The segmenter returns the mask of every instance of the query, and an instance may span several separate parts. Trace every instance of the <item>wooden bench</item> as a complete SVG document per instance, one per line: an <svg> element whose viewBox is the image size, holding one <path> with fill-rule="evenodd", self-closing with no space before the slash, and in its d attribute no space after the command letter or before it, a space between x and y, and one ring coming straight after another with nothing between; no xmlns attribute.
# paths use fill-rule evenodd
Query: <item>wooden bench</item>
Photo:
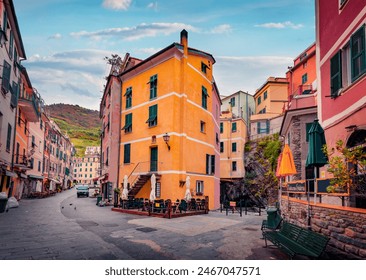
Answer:
<svg viewBox="0 0 366 280"><path fill-rule="evenodd" d="M280 249L290 256L291 260L295 255L301 255L306 256L312 258L318 258L321 256L325 249L329 240L329 238L323 235L298 226L287 222L283 222L283 224L279 231L263 231L263 236L265 240L265 245L267 248L267 239Z"/></svg>

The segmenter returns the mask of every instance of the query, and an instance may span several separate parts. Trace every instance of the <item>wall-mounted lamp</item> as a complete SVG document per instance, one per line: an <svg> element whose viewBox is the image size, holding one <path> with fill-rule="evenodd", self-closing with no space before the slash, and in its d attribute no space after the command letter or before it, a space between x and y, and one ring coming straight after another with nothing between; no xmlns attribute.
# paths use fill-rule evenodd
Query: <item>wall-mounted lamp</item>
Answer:
<svg viewBox="0 0 366 280"><path fill-rule="evenodd" d="M168 147L168 150L170 150L170 145L168 143L170 139L170 137L167 132L163 137L163 138L165 142Z"/></svg>

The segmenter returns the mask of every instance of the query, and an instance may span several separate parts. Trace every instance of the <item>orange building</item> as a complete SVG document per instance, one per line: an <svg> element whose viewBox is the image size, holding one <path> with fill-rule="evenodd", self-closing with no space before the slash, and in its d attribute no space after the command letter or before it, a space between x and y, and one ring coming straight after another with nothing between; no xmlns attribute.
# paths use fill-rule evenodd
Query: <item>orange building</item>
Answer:
<svg viewBox="0 0 366 280"><path fill-rule="evenodd" d="M226 180L245 178L244 157L244 148L246 140L247 134L247 127L244 119L235 116L229 111L225 111L221 113L220 122L220 174L221 180Z"/></svg>
<svg viewBox="0 0 366 280"><path fill-rule="evenodd" d="M288 87L289 103L286 109L295 109L298 107L304 107L304 105L314 105L315 100L308 99L307 97L315 92L316 88L316 81L317 77L316 72L316 46L314 42L312 45L302 52L299 56L294 59L294 65L287 70L286 76L288 83ZM308 104L301 104L307 102ZM310 102L313 104L308 103Z"/></svg>
<svg viewBox="0 0 366 280"><path fill-rule="evenodd" d="M269 77L265 83L258 89L256 91L254 98L256 106L256 113L250 117L251 123L251 139L259 138L266 135L270 135L279 132L281 126L283 110L288 100L288 83L286 78L276 77Z"/></svg>
<svg viewBox="0 0 366 280"><path fill-rule="evenodd" d="M153 173L157 176L156 193L157 198L174 200L184 198L186 187L186 177L190 176L192 198L200 198L209 197L209 209L219 208L220 175L219 170L219 119L221 100L213 76L213 65L215 61L212 55L202 51L188 47L188 33L183 29L180 43L174 43L152 56L123 72L120 76L122 83L121 143L119 168L119 186L122 186L123 179L126 174L130 185L129 195L139 198L149 198L151 187L150 178Z"/></svg>

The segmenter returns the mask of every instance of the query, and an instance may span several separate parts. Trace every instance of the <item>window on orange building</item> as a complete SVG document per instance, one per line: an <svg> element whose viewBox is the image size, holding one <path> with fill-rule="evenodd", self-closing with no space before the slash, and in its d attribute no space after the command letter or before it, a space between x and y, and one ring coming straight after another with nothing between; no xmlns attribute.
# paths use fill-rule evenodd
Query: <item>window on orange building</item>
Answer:
<svg viewBox="0 0 366 280"><path fill-rule="evenodd" d="M206 123L202 121L200 123L200 132L205 133L206 131Z"/></svg>
<svg viewBox="0 0 366 280"><path fill-rule="evenodd" d="M234 161L232 163L232 171L237 171L237 163L238 162Z"/></svg>
<svg viewBox="0 0 366 280"><path fill-rule="evenodd" d="M237 144L238 143L234 142L232 144L232 152L237 152Z"/></svg>
<svg viewBox="0 0 366 280"><path fill-rule="evenodd" d="M220 142L220 153L223 153L224 151L224 142Z"/></svg>
<svg viewBox="0 0 366 280"><path fill-rule="evenodd" d="M158 104L149 107L149 117L146 123L148 123L149 127L152 127L157 125L158 115Z"/></svg>
<svg viewBox="0 0 366 280"><path fill-rule="evenodd" d="M224 129L223 123L221 121L220 126L220 133L223 133Z"/></svg>
<svg viewBox="0 0 366 280"><path fill-rule="evenodd" d="M156 98L157 96L157 88L158 80L157 75L154 75L150 77L150 82L149 80L150 86L150 100Z"/></svg>
<svg viewBox="0 0 366 280"><path fill-rule="evenodd" d="M131 144L124 144L124 161L125 165L126 163L130 163L130 158Z"/></svg>
<svg viewBox="0 0 366 280"><path fill-rule="evenodd" d="M258 105L262 104L261 103L261 96L259 96L257 102Z"/></svg>
<svg viewBox="0 0 366 280"><path fill-rule="evenodd" d="M125 126L122 128L125 132L126 133L132 132L132 113L128 114L126 114L125 117Z"/></svg>
<svg viewBox="0 0 366 280"><path fill-rule="evenodd" d="M306 73L302 75L302 84L306 84L308 80L307 73Z"/></svg>
<svg viewBox="0 0 366 280"><path fill-rule="evenodd" d="M202 195L204 192L204 181L197 180L196 183L196 195Z"/></svg>
<svg viewBox="0 0 366 280"><path fill-rule="evenodd" d="M201 62L201 70L205 75L207 72L208 67L205 63Z"/></svg>
<svg viewBox="0 0 366 280"><path fill-rule="evenodd" d="M207 90L203 85L202 87L202 107L205 109L207 109L207 99L208 95Z"/></svg>
<svg viewBox="0 0 366 280"><path fill-rule="evenodd" d="M238 123L234 122L232 124L232 132L236 132L237 130L237 124Z"/></svg>
<svg viewBox="0 0 366 280"><path fill-rule="evenodd" d="M132 105L132 87L128 87L126 90L125 97L126 95L126 109L130 108Z"/></svg>
<svg viewBox="0 0 366 280"><path fill-rule="evenodd" d="M267 91L265 91L263 95L264 98L262 99L266 100L267 98L267 94L268 96Z"/></svg>

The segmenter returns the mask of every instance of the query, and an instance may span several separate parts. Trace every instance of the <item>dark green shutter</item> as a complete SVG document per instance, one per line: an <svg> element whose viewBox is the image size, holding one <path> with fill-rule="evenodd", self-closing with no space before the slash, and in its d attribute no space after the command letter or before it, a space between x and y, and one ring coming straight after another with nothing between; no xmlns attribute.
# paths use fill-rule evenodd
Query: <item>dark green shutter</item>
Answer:
<svg viewBox="0 0 366 280"><path fill-rule="evenodd" d="M352 82L358 78L366 69L365 64L366 64L365 47L365 25L364 25L355 32L351 37L350 43L351 51L351 74Z"/></svg>
<svg viewBox="0 0 366 280"><path fill-rule="evenodd" d="M215 155L211 155L211 174L215 174Z"/></svg>
<svg viewBox="0 0 366 280"><path fill-rule="evenodd" d="M268 120L266 120L266 134L269 134L270 132L270 121Z"/></svg>
<svg viewBox="0 0 366 280"><path fill-rule="evenodd" d="M9 151L10 151L11 143L11 141L12 127L9 123L8 126L8 132L7 137L6 150Z"/></svg>
<svg viewBox="0 0 366 280"><path fill-rule="evenodd" d="M257 134L260 134L261 132L261 122L257 122Z"/></svg>
<svg viewBox="0 0 366 280"><path fill-rule="evenodd" d="M209 173L210 171L210 155L208 154L206 154L206 174L211 174Z"/></svg>
<svg viewBox="0 0 366 280"><path fill-rule="evenodd" d="M220 133L224 133L223 132L224 127L223 129L223 123L221 121L220 126Z"/></svg>
<svg viewBox="0 0 366 280"><path fill-rule="evenodd" d="M8 92L10 87L10 81L11 65L4 60L3 69L2 83L2 87L4 88L6 92Z"/></svg>
<svg viewBox="0 0 366 280"><path fill-rule="evenodd" d="M341 90L342 84L342 80L341 55L341 51L339 51L331 58L330 62L331 82L331 97L335 98L336 97L338 96L338 92L340 88Z"/></svg>
<svg viewBox="0 0 366 280"><path fill-rule="evenodd" d="M130 154L131 144L125 144L124 147L124 163L130 163Z"/></svg>

